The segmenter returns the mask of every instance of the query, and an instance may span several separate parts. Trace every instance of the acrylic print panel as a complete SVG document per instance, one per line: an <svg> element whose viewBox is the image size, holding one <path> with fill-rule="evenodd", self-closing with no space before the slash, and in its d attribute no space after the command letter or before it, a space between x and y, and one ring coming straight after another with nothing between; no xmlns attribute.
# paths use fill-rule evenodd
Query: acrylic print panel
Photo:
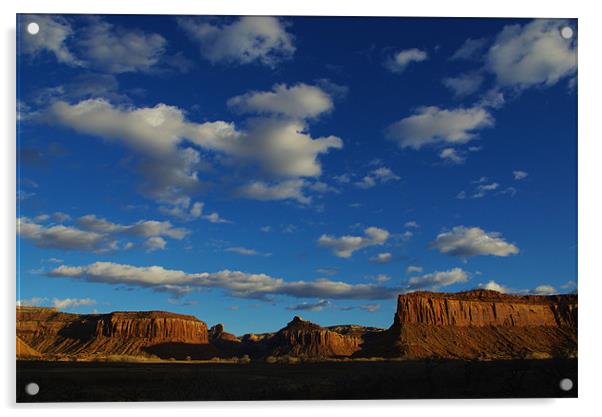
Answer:
<svg viewBox="0 0 602 417"><path fill-rule="evenodd" d="M17 400L21 402L544 397L577 396L576 150L577 20L564 19L351 18L324 17L18 15L18 189Z"/></svg>

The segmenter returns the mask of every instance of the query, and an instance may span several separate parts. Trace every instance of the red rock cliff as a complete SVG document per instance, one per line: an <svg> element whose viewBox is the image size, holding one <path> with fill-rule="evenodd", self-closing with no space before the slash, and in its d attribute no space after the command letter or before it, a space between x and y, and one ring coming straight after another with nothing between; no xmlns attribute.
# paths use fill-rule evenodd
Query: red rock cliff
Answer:
<svg viewBox="0 0 602 417"><path fill-rule="evenodd" d="M418 292L399 296L393 325L387 333L393 342L387 342L380 348L388 355L416 358L434 357L472 359L507 359L523 357L575 356L577 349L577 295L533 296L508 295L486 290L476 290L454 294L446 293Z"/></svg>
<svg viewBox="0 0 602 417"><path fill-rule="evenodd" d="M417 292L398 296L397 311L394 320L395 324L422 324L440 326L576 326L577 318L577 295L531 296L506 295L498 292L486 290L477 290L454 294L447 293Z"/></svg>
<svg viewBox="0 0 602 417"><path fill-rule="evenodd" d="M344 335L304 320L297 316L285 327L271 337L269 343L273 344L272 354L277 355L288 354L293 356L310 357L326 357L349 356L358 351L362 342L361 335Z"/></svg>
<svg viewBox="0 0 602 417"><path fill-rule="evenodd" d="M149 312L116 312L100 316L97 322L95 333L97 337L120 338L124 339L139 338L155 343L168 342L178 342L204 344L208 342L208 331L205 323L192 316L163 312L153 311Z"/></svg>
<svg viewBox="0 0 602 417"><path fill-rule="evenodd" d="M81 355L96 354L147 355L149 347L162 344L179 343L199 345L208 343L207 324L192 316L157 311L143 312L118 312L106 314L94 314L80 315L63 313L51 308L17 308L17 336L33 348L44 354L56 354Z"/></svg>

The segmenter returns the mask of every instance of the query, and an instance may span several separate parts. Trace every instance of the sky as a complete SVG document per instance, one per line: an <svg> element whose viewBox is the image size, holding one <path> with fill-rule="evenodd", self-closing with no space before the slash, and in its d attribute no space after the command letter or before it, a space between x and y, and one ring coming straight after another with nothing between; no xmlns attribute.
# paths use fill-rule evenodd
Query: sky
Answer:
<svg viewBox="0 0 602 417"><path fill-rule="evenodd" d="M398 294L419 290L453 292L484 288L509 293L545 295L577 291L577 20L398 18L19 15L17 43L17 220L18 270L17 301L22 305L53 306L67 312L88 313L135 310L162 310L194 315L210 325L221 323L233 334L276 331L297 315L324 325L352 323L382 327L391 326Z"/></svg>

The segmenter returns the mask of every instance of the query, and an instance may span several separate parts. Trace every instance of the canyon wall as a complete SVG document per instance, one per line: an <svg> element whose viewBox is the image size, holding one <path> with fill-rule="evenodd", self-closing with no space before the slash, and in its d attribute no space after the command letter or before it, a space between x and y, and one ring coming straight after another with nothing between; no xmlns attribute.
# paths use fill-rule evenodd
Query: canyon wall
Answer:
<svg viewBox="0 0 602 417"><path fill-rule="evenodd" d="M531 296L507 295L487 290L475 290L456 294L424 292L399 295L393 326L389 329L396 343L392 354L411 358L440 357L444 358L495 359L530 357L575 356L577 348L577 295Z"/></svg>
<svg viewBox="0 0 602 417"><path fill-rule="evenodd" d="M520 327L531 326L576 326L577 318L577 295L533 296L506 295L495 291L485 290L476 290L456 294L425 292L417 292L398 296L397 310L394 321L395 324L421 324L437 326L516 326Z"/></svg>
<svg viewBox="0 0 602 417"><path fill-rule="evenodd" d="M148 355L147 347L163 344L181 344L202 345L208 343L207 325L193 316L154 311L146 312L117 312L106 314L90 314L82 315L62 313L54 309L44 308L17 308L17 336L34 349L44 354L77 354L82 355L101 354Z"/></svg>

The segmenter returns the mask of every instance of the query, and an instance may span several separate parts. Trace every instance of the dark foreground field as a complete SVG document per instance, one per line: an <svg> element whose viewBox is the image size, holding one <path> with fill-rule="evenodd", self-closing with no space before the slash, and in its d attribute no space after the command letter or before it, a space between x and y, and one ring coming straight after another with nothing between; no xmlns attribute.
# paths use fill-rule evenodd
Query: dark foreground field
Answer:
<svg viewBox="0 0 602 417"><path fill-rule="evenodd" d="M164 363L154 364L120 363L49 362L22 361L17 363L17 402L133 401L186 401L342 399L484 398L526 397L577 397L577 359L561 359L556 360L525 360L480 362L468 361L339 362L295 364L291 365L258 363L243 364L206 364ZM565 392L558 387L561 378L571 378L575 385L571 391ZM25 394L25 386L30 382L35 382L41 387L36 397Z"/></svg>

